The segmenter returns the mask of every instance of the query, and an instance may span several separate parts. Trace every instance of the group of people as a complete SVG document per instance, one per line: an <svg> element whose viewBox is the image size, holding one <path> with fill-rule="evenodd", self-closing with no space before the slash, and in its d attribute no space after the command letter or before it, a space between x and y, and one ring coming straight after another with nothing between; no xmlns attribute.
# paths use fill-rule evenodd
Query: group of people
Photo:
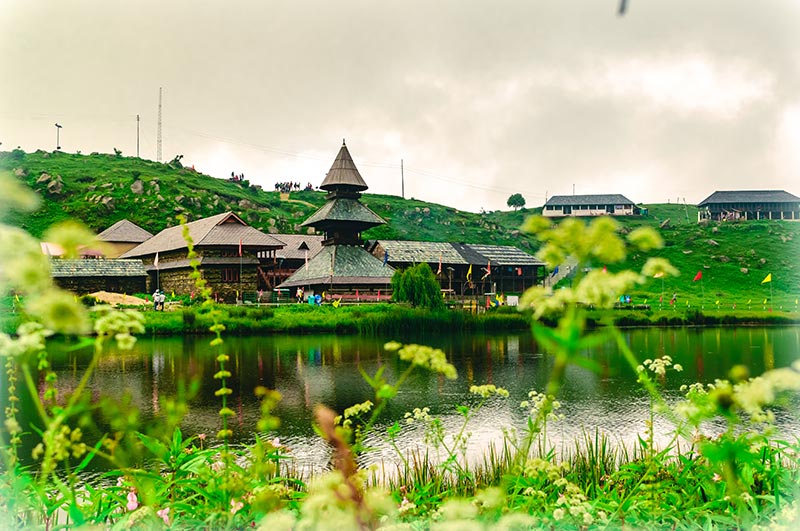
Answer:
<svg viewBox="0 0 800 531"><path fill-rule="evenodd" d="M166 296L163 290L156 289L156 290L153 294L154 312L159 310L164 311L164 305L166 298Z"/></svg>
<svg viewBox="0 0 800 531"><path fill-rule="evenodd" d="M293 191L301 191L301 184L298 182L283 182L281 183L275 183L275 191L283 193L289 193ZM313 185L309 182L304 189L304 191L313 191L314 189Z"/></svg>

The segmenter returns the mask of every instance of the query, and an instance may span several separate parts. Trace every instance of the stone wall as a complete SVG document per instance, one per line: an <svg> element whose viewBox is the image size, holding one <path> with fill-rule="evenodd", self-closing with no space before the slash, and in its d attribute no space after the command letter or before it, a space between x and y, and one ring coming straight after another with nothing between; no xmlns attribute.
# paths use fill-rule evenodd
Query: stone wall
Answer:
<svg viewBox="0 0 800 531"><path fill-rule="evenodd" d="M61 288L72 292L81 295L102 291L127 294L142 293L147 293L148 288L146 277L59 277L54 279L55 283Z"/></svg>

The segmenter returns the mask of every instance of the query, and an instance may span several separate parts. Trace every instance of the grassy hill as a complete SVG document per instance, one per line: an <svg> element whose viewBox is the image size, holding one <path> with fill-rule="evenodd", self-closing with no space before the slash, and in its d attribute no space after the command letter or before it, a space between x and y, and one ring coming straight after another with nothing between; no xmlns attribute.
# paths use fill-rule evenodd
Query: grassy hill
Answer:
<svg viewBox="0 0 800 531"><path fill-rule="evenodd" d="M281 201L280 193L260 189L247 183L214 178L176 164L164 164L142 159L104 154L79 155L57 152L27 153L16 151L0 153L0 170L11 171L43 197L42 207L37 213L12 217L10 221L38 237L53 222L76 217L98 233L124 217L153 233L177 223L177 216L182 213L192 220L232 210L255 227L266 232L299 233L307 230L299 225L326 201L324 191L292 192L289 201ZM389 223L364 233L364 238L405 239L511 244L531 250L535 244L535 239L519 234L518 229L524 214L516 212L512 223L506 217L462 212L450 207L387 195L365 194L362 201Z"/></svg>
<svg viewBox="0 0 800 531"><path fill-rule="evenodd" d="M300 233L307 230L299 225L324 202L324 192L293 192L287 202L276 192L263 190L248 183L214 178L176 164L164 164L141 159L104 154L80 155L57 152L25 153L18 150L0 153L0 169L12 172L42 196L42 209L29 215L12 214L11 222L38 236L55 221L77 217L98 233L123 217L154 233L177 223L178 213L194 220L229 210L234 211L250 224L266 232ZM772 286L775 307L797 309L794 301L800 297L800 223L763 221L698 225L696 207L672 204L648 205L647 217L619 218L623 233L641 225L659 226L667 246L655 254L669 259L682 273L678 279L666 279L663 284L666 299L678 293L678 306L665 308L691 308L732 309L733 305L761 310ZM432 203L366 193L362 201L387 221L386 225L368 230L363 237L370 238L509 244L533 252L540 246L535 239L517 230L525 218L541 209L526 209L475 214ZM660 280L652 279L631 294L635 302L657 303L663 288ZM608 265L609 269L640 268L647 257L633 255L623 264ZM761 280L770 272L774 282L761 285ZM703 272L703 282L692 282L698 270Z"/></svg>

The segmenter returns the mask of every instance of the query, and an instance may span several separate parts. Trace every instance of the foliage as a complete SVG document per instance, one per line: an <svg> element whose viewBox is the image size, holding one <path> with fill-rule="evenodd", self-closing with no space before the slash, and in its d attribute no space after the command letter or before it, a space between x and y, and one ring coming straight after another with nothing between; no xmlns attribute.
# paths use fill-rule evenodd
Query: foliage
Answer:
<svg viewBox="0 0 800 531"><path fill-rule="evenodd" d="M430 267L426 262L403 269L396 270L391 280L393 300L401 302L409 302L415 307L437 310L444 308L444 303L439 283Z"/></svg>
<svg viewBox="0 0 800 531"><path fill-rule="evenodd" d="M391 342L383 346L401 369L391 378L382 367L363 377L375 393L373 399L346 408L340 416L322 405L316 409L317 432L331 445L331 469L309 479L291 468L287 448L266 434L279 424L272 412L281 397L274 391L257 388L261 411L254 443L236 447L229 442L229 362L223 338L229 316L213 303L197 270L194 275L202 303L190 309L193 319L172 311L179 326L208 326L216 349L220 428L216 435L185 435L179 424L188 412L191 386L170 397L162 395L154 421L146 423L126 401L93 396L88 387L110 341L129 349L145 327L141 312L96 307L92 319L82 304L53 286L36 240L18 228L0 224L1 293L19 295L22 322L14 335L0 334L0 348L7 382L0 454L0 520L21 529L89 528L144 529L503 529L790 529L798 523L799 441L785 441L772 431L773 405L788 394L800 392L800 363L751 378L744 367L734 367L729 380L686 387L679 403L670 403L661 391L664 379L679 369L668 356L639 362L615 327L587 328L587 307L612 308L619 293L645 281L652 275L676 273L665 259L648 259L640 271L588 271L579 266L571 287L557 290L534 288L522 298L534 317L555 320L555 328L534 322L534 335L554 364L548 384L519 405L528 413L527 427L519 433L507 432L501 446L489 448L479 463L469 462L470 425L477 412L492 400L508 400L508 392L492 384L471 384L471 400L453 407L462 420L452 432L422 404L379 435L374 427L412 373L424 370L445 379L457 377L444 351L421 345ZM572 365L592 367L584 352L610 339L616 342L649 398L650 423L634 448L612 443L604 435L585 432L573 451L557 450L548 437L548 425L563 421L559 400L565 373ZM553 261L571 255L582 266L598 259L611 265L624 263L626 253L657 249L662 240L649 229L630 232L624 241L614 223L605 217L588 225L575 219L553 228L547 220L533 219L526 226L544 242L540 257ZM74 335L94 347L92 359L73 382L60 382L51 368L48 339L54 333ZM358 457L370 451L370 437L384 437L397 452L397 471L385 474L361 468ZM416 453L404 454L397 447L401 421L422 426L427 444ZM672 423L671 441L658 448L652 432L656 416ZM64 242L81 241L86 231L66 229L57 233ZM103 460L108 471L96 479L87 474L92 462ZM20 205L9 199L0 193L0 214ZM703 431L710 422L723 428L719 435L711 438ZM297 305L283 314L313 315L305 305ZM32 418L22 418L22 402L31 404ZM26 194L9 184L12 193Z"/></svg>
<svg viewBox="0 0 800 531"><path fill-rule="evenodd" d="M515 193L510 196L507 201L507 206L508 206L516 210L525 207L526 202L523 196L519 193Z"/></svg>

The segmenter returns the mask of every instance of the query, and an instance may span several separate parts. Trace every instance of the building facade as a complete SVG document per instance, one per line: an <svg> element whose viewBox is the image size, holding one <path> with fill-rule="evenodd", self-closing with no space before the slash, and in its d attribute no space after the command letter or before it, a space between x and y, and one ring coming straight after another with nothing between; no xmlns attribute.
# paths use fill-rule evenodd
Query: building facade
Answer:
<svg viewBox="0 0 800 531"><path fill-rule="evenodd" d="M782 190L754 190L750 191L716 191L698 204L698 222L706 220L717 221L756 220L764 219L777 220L800 220L800 198Z"/></svg>
<svg viewBox="0 0 800 531"><path fill-rule="evenodd" d="M544 205L542 215L546 217L585 217L606 215L615 216L625 216L638 215L640 211L635 204L624 196L619 194L608 194L606 195L587 195L553 196Z"/></svg>

